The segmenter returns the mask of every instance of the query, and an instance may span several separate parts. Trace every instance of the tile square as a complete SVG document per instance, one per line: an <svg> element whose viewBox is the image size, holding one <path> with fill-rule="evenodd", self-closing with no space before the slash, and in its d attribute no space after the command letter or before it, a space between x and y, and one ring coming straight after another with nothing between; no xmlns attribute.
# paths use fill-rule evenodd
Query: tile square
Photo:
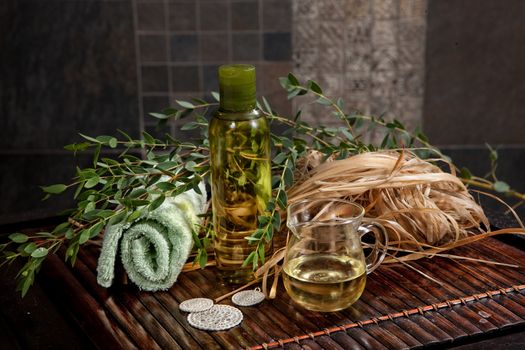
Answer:
<svg viewBox="0 0 525 350"><path fill-rule="evenodd" d="M300 1L292 1L292 5L294 17L295 20L303 20L314 19L318 17L319 11L318 4L318 0L302 0Z"/></svg>
<svg viewBox="0 0 525 350"><path fill-rule="evenodd" d="M219 65L215 64L216 65L203 65L202 70L203 68L203 72L202 76L203 80L202 82L203 90L207 93L211 92L212 91L219 92L218 73L218 71Z"/></svg>
<svg viewBox="0 0 525 350"><path fill-rule="evenodd" d="M422 97L424 90L424 84L423 69L412 69L410 70L399 70L396 84L397 88L397 92L399 96L418 97Z"/></svg>
<svg viewBox="0 0 525 350"><path fill-rule="evenodd" d="M228 2L224 1L211 1L207 2L200 2L200 29L204 31L224 30L228 30L228 13L229 9Z"/></svg>
<svg viewBox="0 0 525 350"><path fill-rule="evenodd" d="M340 46L333 46L335 47L330 47L322 49L319 56L319 68L321 72L326 73L343 73L344 53L344 48Z"/></svg>
<svg viewBox="0 0 525 350"><path fill-rule="evenodd" d="M347 71L369 71L372 63L371 60L372 53L372 49L369 43L368 44L350 45L346 47L345 58L345 67Z"/></svg>
<svg viewBox="0 0 525 350"><path fill-rule="evenodd" d="M402 43L398 48L398 67L401 69L412 69L420 67L424 64L425 56L425 49L423 43L417 44L408 44Z"/></svg>
<svg viewBox="0 0 525 350"><path fill-rule="evenodd" d="M371 39L371 33L372 23L367 17L366 19L362 19L354 21L351 21L351 24L347 26L346 35L346 39L345 43L348 45L361 45L369 43Z"/></svg>
<svg viewBox="0 0 525 350"><path fill-rule="evenodd" d="M263 38L263 56L265 60L272 61L286 61L291 59L291 37L290 33L264 33Z"/></svg>
<svg viewBox="0 0 525 350"><path fill-rule="evenodd" d="M345 4L346 0L318 0L319 11L319 15L320 19L325 20L343 20L345 17Z"/></svg>
<svg viewBox="0 0 525 350"><path fill-rule="evenodd" d="M172 66L171 69L171 76L172 88L174 92L190 92L194 93L200 91L199 75L199 71L198 66Z"/></svg>
<svg viewBox="0 0 525 350"><path fill-rule="evenodd" d="M371 66L374 67L374 70L386 70L393 71L397 70L398 66L399 56L398 51L398 47L393 45L386 46L375 47L372 53L371 62Z"/></svg>
<svg viewBox="0 0 525 350"><path fill-rule="evenodd" d="M219 61L224 62L228 61L229 57L229 40L227 34L202 34L200 38L201 44L201 57L202 61L208 62L213 61Z"/></svg>
<svg viewBox="0 0 525 350"><path fill-rule="evenodd" d="M263 31L291 31L292 14L291 7L291 0L266 0L262 1L263 11Z"/></svg>
<svg viewBox="0 0 525 350"><path fill-rule="evenodd" d="M392 98L397 95L397 88L396 83L397 79L397 75L395 71L383 70L373 70L371 73L370 87L371 95L375 98Z"/></svg>
<svg viewBox="0 0 525 350"><path fill-rule="evenodd" d="M140 56L141 62L164 62L167 60L166 53L166 39L164 35L139 35L139 46Z"/></svg>
<svg viewBox="0 0 525 350"><path fill-rule="evenodd" d="M231 5L232 17L231 30L255 30L259 29L259 7L257 1L234 1Z"/></svg>
<svg viewBox="0 0 525 350"><path fill-rule="evenodd" d="M390 20L386 20L382 21L374 21L373 25L371 29L371 40L374 45L386 45L384 44L394 45L396 42L396 38L397 30L396 21Z"/></svg>
<svg viewBox="0 0 525 350"><path fill-rule="evenodd" d="M168 70L167 66L142 66L142 88L143 92L168 92L169 89L168 84Z"/></svg>
<svg viewBox="0 0 525 350"><path fill-rule="evenodd" d="M399 18L425 18L427 13L427 0L416 0L418 1L410 0L399 0Z"/></svg>
<svg viewBox="0 0 525 350"><path fill-rule="evenodd" d="M193 62L199 60L199 43L198 36L194 34L176 34L171 37L171 60L174 62Z"/></svg>
<svg viewBox="0 0 525 350"><path fill-rule="evenodd" d="M383 0L379 1L374 1L372 7L373 15L376 20L387 19L392 19L397 17L397 4L398 0Z"/></svg>
<svg viewBox="0 0 525 350"><path fill-rule="evenodd" d="M279 82L278 78L285 76L292 71L292 64L289 62L270 62L272 63L267 63L258 67L258 81L260 84L260 93L267 95L267 94L272 93L280 93L286 96L286 94L282 88Z"/></svg>
<svg viewBox="0 0 525 350"><path fill-rule="evenodd" d="M189 31L196 30L196 17L197 1L190 0L192 1L168 1L169 11L169 29L173 31Z"/></svg>
<svg viewBox="0 0 525 350"><path fill-rule="evenodd" d="M306 48L310 48L313 46L317 46L319 41L319 21L298 21L294 23L295 28L293 34L293 44L294 50Z"/></svg>
<svg viewBox="0 0 525 350"><path fill-rule="evenodd" d="M320 46L323 47L330 48L343 46L344 38L344 23L342 22L327 21L320 24L320 33L317 34L320 35Z"/></svg>
<svg viewBox="0 0 525 350"><path fill-rule="evenodd" d="M261 51L260 34L242 33L232 33L232 57L234 61L256 61L261 60L262 56Z"/></svg>
<svg viewBox="0 0 525 350"><path fill-rule="evenodd" d="M418 19L412 20L399 20L398 23L399 43L409 44L412 43L420 45L424 45L426 32L426 24L424 20Z"/></svg>
<svg viewBox="0 0 525 350"><path fill-rule="evenodd" d="M372 3L370 0L347 0L345 3L346 7L345 12L347 20L353 20L365 18L370 18L372 11L371 7Z"/></svg>
<svg viewBox="0 0 525 350"><path fill-rule="evenodd" d="M139 30L152 30L150 31L159 30L165 30L165 19L164 12L165 10L163 1L154 2L139 2L136 4L137 12L137 26Z"/></svg>
<svg viewBox="0 0 525 350"><path fill-rule="evenodd" d="M308 72L308 71L312 72L317 71L317 67L319 59L319 50L316 45L312 45L312 47L308 48L303 48L295 50L294 55L295 68L302 70L300 71Z"/></svg>

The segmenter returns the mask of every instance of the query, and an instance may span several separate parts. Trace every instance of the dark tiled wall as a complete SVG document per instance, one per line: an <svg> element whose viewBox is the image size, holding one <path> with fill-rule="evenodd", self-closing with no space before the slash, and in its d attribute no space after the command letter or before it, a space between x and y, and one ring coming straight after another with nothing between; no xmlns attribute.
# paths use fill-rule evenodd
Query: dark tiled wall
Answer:
<svg viewBox="0 0 525 350"><path fill-rule="evenodd" d="M209 91L218 91L217 70L219 65L229 63L251 63L257 67L258 93L267 97L276 110L289 115L291 108L276 79L292 70L291 57L291 0L134 0L137 14L137 40L139 44L139 62L142 81L140 95L144 123L147 128L153 128L155 121L147 113L158 111L173 103L175 99L183 99L191 97L209 97ZM171 125L171 133L177 134L178 125Z"/></svg>
<svg viewBox="0 0 525 350"><path fill-rule="evenodd" d="M487 0L470 0L453 2L453 6L444 1L434 0L429 2L426 62L427 66L424 117L425 130L434 141L441 144L482 144L486 142L500 144L518 144L525 145L525 118L523 105L525 66L525 25L525 2L518 0L508 0L503 2Z"/></svg>
<svg viewBox="0 0 525 350"><path fill-rule="evenodd" d="M498 168L499 179L507 182L519 191L525 191L523 176L525 169L525 115L523 108L525 65L525 23L522 19L525 14L525 2L518 0L509 0L502 2L487 0L470 0L449 2L430 0L428 7L425 93L424 104L424 129L432 142L441 146L459 164L471 168L474 173L482 176L487 173L490 163L485 141L498 149L500 157Z"/></svg>
<svg viewBox="0 0 525 350"><path fill-rule="evenodd" d="M135 49L133 30L133 10L131 1L52 1L8 0L2 2L0 14L0 150L2 157L0 164L0 221L10 221L37 216L49 215L65 205L60 201L41 202L42 193L37 186L66 181L74 174L75 165L81 163L86 164L89 157L73 158L62 146L80 140L78 132L94 135L114 134L118 127L138 136L141 122L138 109Z"/></svg>
<svg viewBox="0 0 525 350"><path fill-rule="evenodd" d="M0 164L0 222L51 215L67 205L67 196L42 203L39 199L43 196L37 186L69 181L77 164L88 165L90 155L73 158L62 146L79 140L78 131L90 135L115 134L117 127L137 136L144 130L158 135L167 132L177 134L176 124L157 131L154 119L146 115L172 105L175 98L203 97L207 92L218 89L216 75L219 64L235 62L251 63L257 65L259 94L267 96L277 110L286 114L290 112L290 106L276 79L291 70L291 0L93 0L89 1L67 0L3 0L0 9L0 150L3 160Z"/></svg>

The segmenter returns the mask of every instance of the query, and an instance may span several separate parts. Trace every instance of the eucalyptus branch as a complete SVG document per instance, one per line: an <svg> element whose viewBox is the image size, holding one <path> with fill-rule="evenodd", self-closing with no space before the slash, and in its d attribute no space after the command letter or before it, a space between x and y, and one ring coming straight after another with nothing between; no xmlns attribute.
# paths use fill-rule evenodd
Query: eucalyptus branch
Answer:
<svg viewBox="0 0 525 350"><path fill-rule="evenodd" d="M219 103L194 99L190 101L176 101L177 108L170 107L159 113L150 113L162 124L171 119L189 119L181 130L200 130L200 138L192 142L184 142L167 135L164 142L145 132L137 140L119 129L119 137L103 135L95 137L81 135L84 141L64 147L75 153L89 150L93 151L92 167L78 169L70 184L57 184L41 187L47 198L74 189L75 208L69 210L66 220L49 232L39 232L34 234L14 233L9 236L9 241L0 245L5 259L0 265L19 259L25 259L25 263L18 273L18 288L25 296L47 254L56 252L63 245L66 249L65 259L74 264L79 250L83 245L99 236L105 227L124 222L132 222L160 206L167 197L174 196L193 188L197 188L199 182L209 174L207 127L206 112ZM247 239L253 244L254 250L243 263L257 267L260 262L265 263L265 246L281 226L281 214L287 207L287 192L293 185L297 161L310 150L321 151L326 157L345 158L352 154L382 149L414 148L416 144L421 145L421 149L415 149L419 154L432 153L443 159L447 158L440 150L430 144L425 135L419 131L410 132L397 120L390 121L357 113L346 113L342 99L332 100L325 95L317 83L310 81L302 85L296 77L291 74L279 80L291 99L310 94L315 98L315 102L333 109L333 114L346 124L342 127L311 126L302 119L300 111L291 119L274 112L264 97L258 107L270 121L286 126L288 130L282 135L271 134L272 147L275 152L272 161L272 183L273 195L266 209L266 214L259 217L259 228ZM459 177L468 185L501 193L525 202L525 194L516 191L496 177L497 151L489 147L492 170L487 175L490 179L472 176L468 169L461 169ZM208 253L214 233L212 223L207 212L200 234L195 233L193 239L198 252L194 260L203 268L207 265ZM386 134L380 145L367 144L360 140L359 132L366 125L379 128ZM100 157L106 149L123 150L116 159ZM219 102L219 94L212 92L212 96Z"/></svg>

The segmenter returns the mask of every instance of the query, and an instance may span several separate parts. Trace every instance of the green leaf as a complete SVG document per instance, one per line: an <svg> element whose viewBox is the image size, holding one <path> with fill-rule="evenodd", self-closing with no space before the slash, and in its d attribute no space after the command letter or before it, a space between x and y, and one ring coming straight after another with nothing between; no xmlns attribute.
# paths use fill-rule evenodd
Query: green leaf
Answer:
<svg viewBox="0 0 525 350"><path fill-rule="evenodd" d="M199 250L199 252L200 256L199 257L199 264L201 268L205 268L208 258L206 250L203 249Z"/></svg>
<svg viewBox="0 0 525 350"><path fill-rule="evenodd" d="M93 156L93 167L96 168L100 154L101 150L101 144L98 144L95 148Z"/></svg>
<svg viewBox="0 0 525 350"><path fill-rule="evenodd" d="M97 143L97 144L101 142L95 138L85 135L81 133L79 133L80 136L89 141L91 141Z"/></svg>
<svg viewBox="0 0 525 350"><path fill-rule="evenodd" d="M196 107L191 103L186 101L176 100L177 104L178 104L182 107L188 109L193 109Z"/></svg>
<svg viewBox="0 0 525 350"><path fill-rule="evenodd" d="M24 243L28 241L28 236L22 233L12 233L14 234L10 234L8 237L12 242L22 244L20 243Z"/></svg>
<svg viewBox="0 0 525 350"><path fill-rule="evenodd" d="M108 225L115 225L121 222L125 217L127 213L127 211L125 210L123 210L121 211L110 219L108 223Z"/></svg>
<svg viewBox="0 0 525 350"><path fill-rule="evenodd" d="M144 132L143 130L142 135L146 143L151 144L155 144L155 138L151 135L145 131Z"/></svg>
<svg viewBox="0 0 525 350"><path fill-rule="evenodd" d="M85 230L87 229L83 230L82 230L80 235L79 238L79 244L83 244L89 240L90 234L89 230Z"/></svg>
<svg viewBox="0 0 525 350"><path fill-rule="evenodd" d="M510 186L505 182L501 181L496 181L493 185L494 190L501 193L507 192L510 190Z"/></svg>
<svg viewBox="0 0 525 350"><path fill-rule="evenodd" d="M41 186L42 190L47 193L56 194L58 194L64 192L67 188L68 187L64 184L53 184L55 185L45 186Z"/></svg>
<svg viewBox="0 0 525 350"><path fill-rule="evenodd" d="M185 123L180 129L183 131L192 130L197 129L200 125L199 123L195 122L187 122L189 123Z"/></svg>
<svg viewBox="0 0 525 350"><path fill-rule="evenodd" d="M184 165L185 169L186 169L193 172L197 170L195 169L196 163L193 161L188 161L187 163L186 161L185 167Z"/></svg>
<svg viewBox="0 0 525 350"><path fill-rule="evenodd" d="M117 139L114 137L113 137L108 141L108 145L112 148L116 148L117 146Z"/></svg>
<svg viewBox="0 0 525 350"><path fill-rule="evenodd" d="M283 176L284 184L286 187L291 187L293 184L293 173L291 169L287 167L284 171L284 172Z"/></svg>
<svg viewBox="0 0 525 350"><path fill-rule="evenodd" d="M91 239L95 237L100 233L104 226L104 222L102 221L94 225L89 229L89 239Z"/></svg>
<svg viewBox="0 0 525 350"><path fill-rule="evenodd" d="M74 235L74 230L70 228L71 229L68 229L65 233L66 240L67 239L72 239Z"/></svg>
<svg viewBox="0 0 525 350"><path fill-rule="evenodd" d="M168 119L169 117L170 116L165 114L159 113L149 113L149 115L155 118L162 120Z"/></svg>
<svg viewBox="0 0 525 350"><path fill-rule="evenodd" d="M31 257L36 258L42 258L48 255L48 249L44 247L40 247L36 249L31 253Z"/></svg>
<svg viewBox="0 0 525 350"><path fill-rule="evenodd" d="M287 154L283 152L279 153L278 153L273 160L274 163L279 164L283 163L286 159L287 158Z"/></svg>
<svg viewBox="0 0 525 350"><path fill-rule="evenodd" d="M257 251L258 251L258 255L261 261L261 264L264 264L265 262L265 245L263 244L259 244Z"/></svg>
<svg viewBox="0 0 525 350"><path fill-rule="evenodd" d="M460 177L466 179L471 179L472 177L472 175L469 169L465 167L462 167L460 173Z"/></svg>
<svg viewBox="0 0 525 350"><path fill-rule="evenodd" d="M318 103L326 106L330 106L332 103L332 101L324 97L320 97L315 101Z"/></svg>
<svg viewBox="0 0 525 350"><path fill-rule="evenodd" d="M142 214L141 210L137 210L135 211L134 211L128 216L127 221L128 222L132 222L139 218Z"/></svg>
<svg viewBox="0 0 525 350"><path fill-rule="evenodd" d="M134 199L139 197L147 193L147 190L143 188L136 188L135 190L134 188L127 198Z"/></svg>
<svg viewBox="0 0 525 350"><path fill-rule="evenodd" d="M29 274L22 280L22 284L18 287L21 292L21 296L24 297L27 293L30 287L33 283L34 279L34 274L33 272Z"/></svg>
<svg viewBox="0 0 525 350"><path fill-rule="evenodd" d="M33 242L29 242L24 248L24 252L28 254L32 254L37 248L37 245Z"/></svg>
<svg viewBox="0 0 525 350"><path fill-rule="evenodd" d="M339 130L349 141L353 141L354 140L354 136L353 135L347 128L343 127L342 126Z"/></svg>
<svg viewBox="0 0 525 350"><path fill-rule="evenodd" d="M248 264L252 263L253 260L255 256L256 252L254 251L252 251L244 261L242 264L242 267L246 267Z"/></svg>
<svg viewBox="0 0 525 350"><path fill-rule="evenodd" d="M287 206L287 195L285 191L280 191L276 200L277 200L277 202L281 208L281 209L285 210Z"/></svg>
<svg viewBox="0 0 525 350"><path fill-rule="evenodd" d="M220 97L219 93L215 92L216 91L211 91L211 94L214 99L218 102L220 102Z"/></svg>
<svg viewBox="0 0 525 350"><path fill-rule="evenodd" d="M98 175L97 175L88 179L84 185L85 188L91 188L95 186L99 183L100 179Z"/></svg>
<svg viewBox="0 0 525 350"><path fill-rule="evenodd" d="M152 211L156 209L162 205L165 199L165 197L162 193L161 195L156 198L156 199L151 202L149 206L149 210Z"/></svg>
<svg viewBox="0 0 525 350"><path fill-rule="evenodd" d="M167 182L160 182L155 184L156 187L163 191L170 191L175 189L176 187L173 183Z"/></svg>
<svg viewBox="0 0 525 350"><path fill-rule="evenodd" d="M288 76L288 80L291 84L296 86L300 86L300 83L296 77L291 73L289 73Z"/></svg>
<svg viewBox="0 0 525 350"><path fill-rule="evenodd" d="M318 94L322 94L323 93L321 87L314 81L313 80L309 80L307 83L308 88L312 91Z"/></svg>

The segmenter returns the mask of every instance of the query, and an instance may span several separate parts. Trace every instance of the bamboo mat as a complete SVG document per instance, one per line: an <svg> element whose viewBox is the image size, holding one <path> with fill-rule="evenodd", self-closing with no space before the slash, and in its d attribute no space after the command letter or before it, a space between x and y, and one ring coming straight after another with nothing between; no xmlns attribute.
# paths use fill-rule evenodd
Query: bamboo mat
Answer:
<svg viewBox="0 0 525 350"><path fill-rule="evenodd" d="M187 299L197 297L216 298L231 291L232 287L222 285L213 267L181 274L177 283L167 292L141 292L132 285L119 284L107 290L96 283L96 264L99 248L93 246L81 251L75 267L71 268L54 255L43 267L44 282L56 292L83 329L100 348L125 349L238 349L242 348L321 349L402 349L444 344L489 332L493 332L525 323L525 269L496 266L473 262L440 258L424 259L410 264L443 284L437 284L405 265L382 266L368 277L366 288L362 296L353 306L340 312L328 313L309 312L291 303L281 284L277 300L267 300L257 306L241 307L244 317L242 324L228 331L206 332L193 328L186 321L187 315L178 309L178 304ZM488 239L463 248L455 249L454 254L525 266L525 251L494 239ZM221 303L233 305L229 299Z"/></svg>

